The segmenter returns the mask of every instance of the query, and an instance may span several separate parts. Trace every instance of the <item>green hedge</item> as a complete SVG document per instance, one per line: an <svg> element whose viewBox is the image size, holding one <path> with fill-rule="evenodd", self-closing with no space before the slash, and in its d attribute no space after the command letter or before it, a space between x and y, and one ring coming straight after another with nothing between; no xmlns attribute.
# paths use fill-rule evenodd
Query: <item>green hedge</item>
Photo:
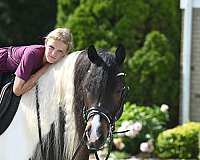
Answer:
<svg viewBox="0 0 200 160"><path fill-rule="evenodd" d="M165 131L160 134L159 135L156 142L156 151L155 151L158 157L163 158L182 158L187 159L192 158L197 159L198 155L198 136L200 129L200 123L190 122L185 124L184 124L175 128L171 129Z"/></svg>

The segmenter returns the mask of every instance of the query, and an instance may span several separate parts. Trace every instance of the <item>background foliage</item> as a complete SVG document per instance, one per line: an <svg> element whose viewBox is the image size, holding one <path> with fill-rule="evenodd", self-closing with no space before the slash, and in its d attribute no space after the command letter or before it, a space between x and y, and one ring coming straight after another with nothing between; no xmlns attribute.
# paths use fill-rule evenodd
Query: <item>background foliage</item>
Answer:
<svg viewBox="0 0 200 160"><path fill-rule="evenodd" d="M91 43L95 44L99 47L112 47L119 43L123 43L127 47L128 54L132 55L136 49L140 47L143 43L145 37L147 33L153 30L158 30L165 34L169 39L174 52L179 50L179 46L173 45L178 42L179 42L180 30L178 25L180 21L178 9L179 9L179 5L178 0L166 0L165 3L159 0L147 1L149 0L137 0L133 1L125 0L118 0L116 4L116 0L58 0L57 26L70 26L74 34L76 46L77 49L81 49L87 47Z"/></svg>

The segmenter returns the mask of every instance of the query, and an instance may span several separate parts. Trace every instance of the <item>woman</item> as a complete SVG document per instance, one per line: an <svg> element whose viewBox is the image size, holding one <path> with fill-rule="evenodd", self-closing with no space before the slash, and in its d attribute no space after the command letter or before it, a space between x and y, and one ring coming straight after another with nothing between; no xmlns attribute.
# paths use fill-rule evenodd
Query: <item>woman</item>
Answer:
<svg viewBox="0 0 200 160"><path fill-rule="evenodd" d="M14 73L15 77L13 87L13 93L18 96L20 96L31 89L31 88L35 86L36 82L46 71L50 65L57 62L70 52L73 46L73 40L72 35L69 29L65 28L57 28L49 33L45 38L45 45L34 45L26 46L10 47L6 47L0 48L0 73L7 74Z"/></svg>

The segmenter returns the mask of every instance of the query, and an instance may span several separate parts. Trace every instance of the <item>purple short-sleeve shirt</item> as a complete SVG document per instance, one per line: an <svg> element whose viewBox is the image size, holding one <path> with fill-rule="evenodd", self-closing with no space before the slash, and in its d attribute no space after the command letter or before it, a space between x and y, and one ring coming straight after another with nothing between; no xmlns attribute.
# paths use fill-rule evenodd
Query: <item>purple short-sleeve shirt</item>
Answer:
<svg viewBox="0 0 200 160"><path fill-rule="evenodd" d="M14 73L20 78L26 81L27 80L28 80L30 76L40 68L42 67L43 63L43 59L45 48L43 45L31 45L29 46L10 47L6 48L0 48L0 73L3 72L9 72Z"/></svg>

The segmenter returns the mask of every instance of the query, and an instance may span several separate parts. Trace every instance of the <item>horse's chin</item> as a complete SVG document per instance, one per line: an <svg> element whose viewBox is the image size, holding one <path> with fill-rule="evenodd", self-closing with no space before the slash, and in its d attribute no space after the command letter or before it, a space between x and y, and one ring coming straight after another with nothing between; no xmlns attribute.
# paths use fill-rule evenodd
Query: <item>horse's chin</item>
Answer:
<svg viewBox="0 0 200 160"><path fill-rule="evenodd" d="M106 142L102 143L99 141L98 141L94 143L87 142L87 144L86 142L88 150L90 150L92 152L98 151L98 150L102 149L105 143Z"/></svg>

